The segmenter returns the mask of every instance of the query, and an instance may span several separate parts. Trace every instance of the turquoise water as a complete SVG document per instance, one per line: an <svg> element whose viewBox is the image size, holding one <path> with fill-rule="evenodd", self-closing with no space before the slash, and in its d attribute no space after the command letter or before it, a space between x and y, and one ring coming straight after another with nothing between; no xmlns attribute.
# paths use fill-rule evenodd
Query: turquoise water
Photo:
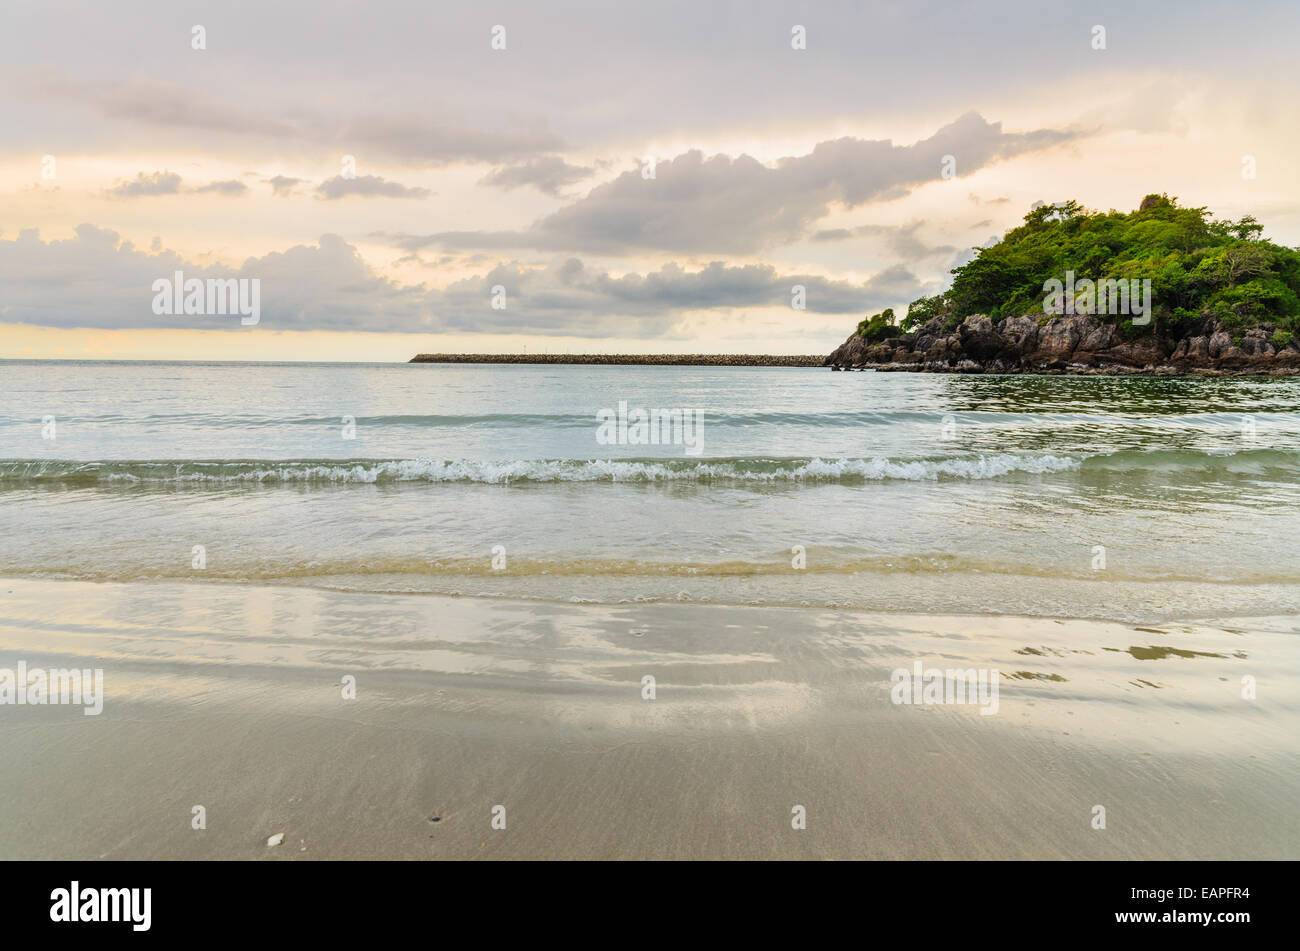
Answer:
<svg viewBox="0 0 1300 951"><path fill-rule="evenodd" d="M899 611L1069 615L1126 619L1300 613L1300 380L878 374L783 368L137 363L0 361L0 575L110 580L179 579L578 601L664 600L825 605ZM602 442L599 412L629 409L697 411L699 428L660 445Z"/></svg>

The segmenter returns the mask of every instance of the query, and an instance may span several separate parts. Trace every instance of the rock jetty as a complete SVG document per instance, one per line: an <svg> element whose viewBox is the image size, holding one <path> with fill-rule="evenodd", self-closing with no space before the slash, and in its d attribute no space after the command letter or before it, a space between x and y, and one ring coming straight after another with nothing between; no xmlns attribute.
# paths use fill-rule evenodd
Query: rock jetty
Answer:
<svg viewBox="0 0 1300 951"><path fill-rule="evenodd" d="M616 365L704 366L797 367L823 367L827 359L819 355L683 354L418 354L408 362L415 363L506 364L571 364Z"/></svg>

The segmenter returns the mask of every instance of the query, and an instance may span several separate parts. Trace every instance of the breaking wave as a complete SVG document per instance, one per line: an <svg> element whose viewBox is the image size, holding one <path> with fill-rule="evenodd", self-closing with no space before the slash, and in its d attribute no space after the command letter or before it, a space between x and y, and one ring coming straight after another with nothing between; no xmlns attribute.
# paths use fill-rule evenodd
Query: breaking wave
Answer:
<svg viewBox="0 0 1300 951"><path fill-rule="evenodd" d="M363 484L415 482L500 484L586 482L713 482L758 483L843 482L888 480L989 479L1017 472L1050 473L1076 468L1081 460L1066 456L1007 453L927 459L849 458L762 459L757 458L645 460L637 459L472 461L427 459L369 460L100 461L84 462L46 460L0 461L0 485L64 484L80 486L150 483L175 484Z"/></svg>
<svg viewBox="0 0 1300 951"><path fill-rule="evenodd" d="M488 484L717 482L743 484L804 483L846 483L884 481L986 480L1017 474L1054 474L1068 471L1167 474L1194 471L1205 475L1259 477L1300 472L1300 452L1270 449L1227 452L1180 450L1127 450L1106 454L1059 455L1050 453L969 454L920 459L866 458L779 458L528 460L493 461L413 459L179 461L175 460L68 461L60 460L0 460L0 488L46 484L76 487L139 485L326 485L412 483L469 483Z"/></svg>

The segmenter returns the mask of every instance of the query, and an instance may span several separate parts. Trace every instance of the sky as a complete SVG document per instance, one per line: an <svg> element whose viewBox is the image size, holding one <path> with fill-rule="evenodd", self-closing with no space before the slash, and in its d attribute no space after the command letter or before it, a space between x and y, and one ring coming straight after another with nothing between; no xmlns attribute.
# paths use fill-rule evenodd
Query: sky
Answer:
<svg viewBox="0 0 1300 951"><path fill-rule="evenodd" d="M1075 200L1092 209L1131 211L1151 191L1233 218L1252 213L1275 242L1300 246L1300 129L1295 119L1300 3L1031 2L496 2L81 2L0 0L0 358L403 360L418 352L829 353L866 315L945 290L953 269L1017 224L1036 202ZM258 322L212 313L158 313L156 281L257 280Z"/></svg>

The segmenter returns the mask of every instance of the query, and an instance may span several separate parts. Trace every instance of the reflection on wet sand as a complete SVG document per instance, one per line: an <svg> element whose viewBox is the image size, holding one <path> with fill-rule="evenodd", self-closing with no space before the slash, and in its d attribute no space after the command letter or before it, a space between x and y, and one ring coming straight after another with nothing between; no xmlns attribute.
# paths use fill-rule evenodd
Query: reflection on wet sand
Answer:
<svg viewBox="0 0 1300 951"><path fill-rule="evenodd" d="M573 605L187 584L122 585L8 579L0 582L0 656L41 664L104 668L105 711L88 727L57 706L0 709L0 752L29 767L0 776L0 821L12 831L0 847L3 857L97 856L254 857L284 810L311 857L424 856L432 846L427 831L408 839L405 815L423 825L435 807L453 830L485 802L507 796L536 812L520 833L495 845L498 857L622 856L634 843L651 854L711 857L1119 857L1296 856L1300 835L1275 823L1289 799L1300 712L1300 659L1294 618L1236 619L1233 626L1182 624L1153 628L1180 646L1119 648L1136 630L1121 624L1062 619L888 615L813 609L676 605ZM938 669L1000 671L1000 704L992 717L972 705L897 705L890 700L890 671L916 664ZM247 836L197 841L169 831L173 810L194 801L218 806ZM823 833L795 843L752 823L789 809L786 801L817 804ZM1090 837L1085 811L1100 800L1147 831L1139 836ZM437 855L461 855L458 835L441 828ZM1267 694L1246 700L1241 683L1267 672ZM57 830L84 827L82 815L94 816L93 844ZM916 823L947 831L934 841L915 838Z"/></svg>

